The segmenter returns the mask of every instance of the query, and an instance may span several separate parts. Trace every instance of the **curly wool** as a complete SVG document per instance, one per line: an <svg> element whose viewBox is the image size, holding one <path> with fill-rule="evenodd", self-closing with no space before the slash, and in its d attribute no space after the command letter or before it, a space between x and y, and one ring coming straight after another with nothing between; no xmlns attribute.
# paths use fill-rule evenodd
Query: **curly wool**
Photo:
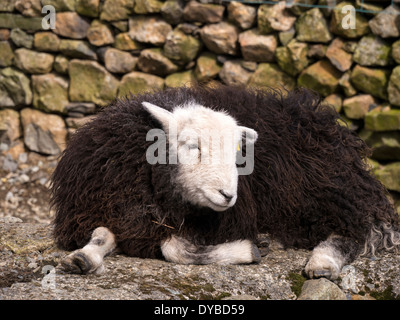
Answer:
<svg viewBox="0 0 400 320"><path fill-rule="evenodd" d="M84 246L89 240L95 227L106 226L114 233L119 247L128 255L143 257L161 257L160 242L174 234L186 238L196 244L216 244L239 239L250 239L256 243L258 232L267 232L286 246L311 249L332 234L349 237L363 245L375 225L385 224L399 230L397 215L387 198L387 192L380 182L369 173L364 160L371 152L364 142L346 127L338 125L338 116L332 108L321 104L320 98L311 92L303 89L283 94L277 91L220 86L213 88L196 87L172 89L118 100L101 112L95 119L78 130L69 143L52 177L52 203L56 210L54 225L54 236L58 245L69 251ZM242 125L255 129L259 136L255 146L255 166L252 175L239 177L237 202L232 208L218 213L206 208L200 208L183 201L173 184L177 169L176 165L147 164L145 154L152 141L146 141L146 134L150 129L162 126L143 109L141 102L146 101L170 110L191 100L215 110L225 110Z"/></svg>

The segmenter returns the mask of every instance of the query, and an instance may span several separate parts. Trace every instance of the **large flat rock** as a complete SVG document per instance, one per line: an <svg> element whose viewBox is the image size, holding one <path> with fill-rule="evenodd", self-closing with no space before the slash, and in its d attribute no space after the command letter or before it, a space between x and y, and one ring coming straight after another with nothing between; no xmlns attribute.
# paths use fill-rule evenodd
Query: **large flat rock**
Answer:
<svg viewBox="0 0 400 320"><path fill-rule="evenodd" d="M257 299L296 299L301 291L301 287L306 279L301 274L311 252L304 250L283 250L276 242L270 241L269 251L259 264L222 266L218 265L179 265L160 260L134 258L121 255L108 256L105 261L106 273L100 276L67 274L58 268L54 268L67 253L56 248L51 238L51 226L44 224L8 223L0 220L0 299L142 299L216 299L242 297ZM400 292L400 255L385 253L376 259L360 258L351 265L344 268L340 278L334 282L350 298L358 292L357 298L367 293L380 298L395 298Z"/></svg>

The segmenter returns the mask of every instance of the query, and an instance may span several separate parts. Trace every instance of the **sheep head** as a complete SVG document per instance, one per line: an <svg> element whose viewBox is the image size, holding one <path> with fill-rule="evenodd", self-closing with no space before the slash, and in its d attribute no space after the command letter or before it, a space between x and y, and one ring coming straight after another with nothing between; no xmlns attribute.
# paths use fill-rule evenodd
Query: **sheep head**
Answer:
<svg viewBox="0 0 400 320"><path fill-rule="evenodd" d="M168 165L178 164L178 169L174 181L184 200L202 207L208 207L216 211L224 211L235 204L237 197L238 175L237 160L238 154L241 150L242 136L246 137L246 146L253 145L257 138L257 132L250 128L239 126L234 118L222 111L215 111L193 102L174 108L172 112L147 102L143 102L144 108L156 119L160 122L169 144L169 158Z"/></svg>

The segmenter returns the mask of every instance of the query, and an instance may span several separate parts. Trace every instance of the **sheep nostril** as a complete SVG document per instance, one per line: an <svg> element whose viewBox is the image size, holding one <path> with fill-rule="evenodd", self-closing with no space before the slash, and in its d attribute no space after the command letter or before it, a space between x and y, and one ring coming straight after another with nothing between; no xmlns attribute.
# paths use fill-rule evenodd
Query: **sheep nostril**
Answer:
<svg viewBox="0 0 400 320"><path fill-rule="evenodd" d="M234 197L233 196L227 193L223 190L219 190L219 191L224 197L229 204L230 200Z"/></svg>

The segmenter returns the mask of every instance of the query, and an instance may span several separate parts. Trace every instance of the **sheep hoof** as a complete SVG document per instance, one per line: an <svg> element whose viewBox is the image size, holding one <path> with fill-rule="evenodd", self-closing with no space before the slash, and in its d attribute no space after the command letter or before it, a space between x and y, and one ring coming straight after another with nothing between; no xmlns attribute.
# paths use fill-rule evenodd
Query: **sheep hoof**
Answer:
<svg viewBox="0 0 400 320"><path fill-rule="evenodd" d="M327 270L314 270L316 271L312 271L312 276L311 274L310 278L319 278L324 277L330 279L332 275L331 271Z"/></svg>
<svg viewBox="0 0 400 320"><path fill-rule="evenodd" d="M258 248L255 244L252 244L252 261L256 263L259 263L261 260L261 256L260 252Z"/></svg>
<svg viewBox="0 0 400 320"><path fill-rule="evenodd" d="M330 280L334 280L338 278L340 270L337 264L332 260L320 255L313 255L305 267L305 271L309 278L313 279L314 278L319 278L324 277Z"/></svg>
<svg viewBox="0 0 400 320"><path fill-rule="evenodd" d="M95 261L99 259L94 259L88 254L80 250L76 250L61 261L61 266L65 272L71 273L82 274L90 274L88 273L100 274L104 272L104 265Z"/></svg>

